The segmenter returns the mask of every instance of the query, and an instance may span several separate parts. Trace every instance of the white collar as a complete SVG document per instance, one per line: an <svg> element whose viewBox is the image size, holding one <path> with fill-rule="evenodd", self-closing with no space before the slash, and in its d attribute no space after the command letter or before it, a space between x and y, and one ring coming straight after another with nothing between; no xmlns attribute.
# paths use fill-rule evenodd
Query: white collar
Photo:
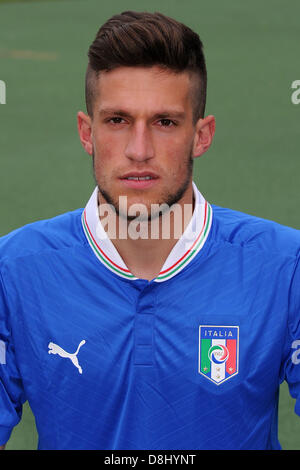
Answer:
<svg viewBox="0 0 300 470"><path fill-rule="evenodd" d="M186 267L203 247L210 231L212 222L212 208L199 191L194 182L192 182L195 201L193 215L184 232L178 240L169 254L159 274L153 281L160 282L170 279ZM98 204L98 187L96 187L93 192L82 214L82 223L85 235L96 257L110 270L116 274L124 278L133 280L137 279L129 270L125 264L119 253L105 231L99 217Z"/></svg>

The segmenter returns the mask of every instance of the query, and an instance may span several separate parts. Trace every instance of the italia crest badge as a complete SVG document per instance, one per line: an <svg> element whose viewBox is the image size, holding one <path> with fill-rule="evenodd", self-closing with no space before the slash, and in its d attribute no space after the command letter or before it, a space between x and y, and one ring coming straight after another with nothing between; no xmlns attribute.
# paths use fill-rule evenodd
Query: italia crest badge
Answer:
<svg viewBox="0 0 300 470"><path fill-rule="evenodd" d="M234 326L199 325L199 361L198 372L211 381L218 385L238 374L239 344L239 326Z"/></svg>

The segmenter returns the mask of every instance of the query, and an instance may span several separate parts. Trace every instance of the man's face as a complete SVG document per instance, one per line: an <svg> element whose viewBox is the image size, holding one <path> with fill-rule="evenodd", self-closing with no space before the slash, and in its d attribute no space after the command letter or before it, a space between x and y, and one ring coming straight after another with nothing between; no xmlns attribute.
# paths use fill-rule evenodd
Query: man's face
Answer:
<svg viewBox="0 0 300 470"><path fill-rule="evenodd" d="M193 111L190 92L190 78L187 72L178 74L154 66L150 68L138 67L120 67L108 72L101 72L96 85L96 98L93 105L93 117L90 121L90 146L93 157L94 175L100 191L100 202L107 202L113 204L118 213L122 214L119 205L119 196L126 196L128 209L134 203L145 204L150 215L151 204L166 204L171 205L177 202L184 202L187 189L191 189L193 157L199 155L199 148L195 145L197 137L193 123Z"/></svg>

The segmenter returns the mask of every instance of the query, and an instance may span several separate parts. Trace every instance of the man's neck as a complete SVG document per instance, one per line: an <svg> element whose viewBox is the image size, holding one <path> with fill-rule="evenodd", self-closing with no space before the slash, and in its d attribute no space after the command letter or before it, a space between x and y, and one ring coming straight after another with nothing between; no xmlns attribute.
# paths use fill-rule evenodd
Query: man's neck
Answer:
<svg viewBox="0 0 300 470"><path fill-rule="evenodd" d="M194 201L192 184L190 185L183 198L168 211L150 222L145 222L139 223L135 220L130 222L126 221L126 236L124 236L124 218L122 222L120 217L116 215L116 236L110 237L111 241L117 250L130 272L137 278L151 280L156 278L160 272L171 251L184 232L191 219L194 209ZM121 230L120 229L122 224L123 235L120 236ZM104 219L100 217L100 220Z"/></svg>

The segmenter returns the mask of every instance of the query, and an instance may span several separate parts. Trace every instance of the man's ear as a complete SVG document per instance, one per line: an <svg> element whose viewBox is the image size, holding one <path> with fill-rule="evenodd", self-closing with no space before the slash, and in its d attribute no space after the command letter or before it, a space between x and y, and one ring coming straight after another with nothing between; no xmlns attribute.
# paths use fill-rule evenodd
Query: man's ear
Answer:
<svg viewBox="0 0 300 470"><path fill-rule="evenodd" d="M92 124L90 116L86 115L84 112L80 111L77 114L77 124L79 136L82 145L86 152L90 155L92 155L93 150L92 139Z"/></svg>
<svg viewBox="0 0 300 470"><path fill-rule="evenodd" d="M199 119L196 124L196 129L194 138L193 151L192 155L194 159L195 158L200 156L208 150L212 142L214 136L215 130L215 117L212 115L207 116L207 117Z"/></svg>

